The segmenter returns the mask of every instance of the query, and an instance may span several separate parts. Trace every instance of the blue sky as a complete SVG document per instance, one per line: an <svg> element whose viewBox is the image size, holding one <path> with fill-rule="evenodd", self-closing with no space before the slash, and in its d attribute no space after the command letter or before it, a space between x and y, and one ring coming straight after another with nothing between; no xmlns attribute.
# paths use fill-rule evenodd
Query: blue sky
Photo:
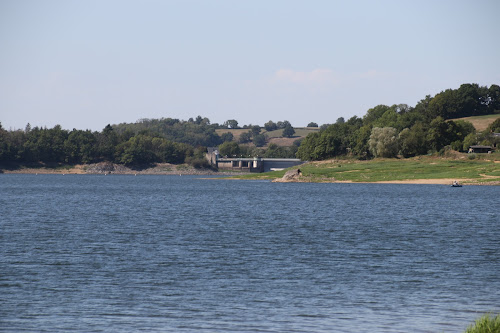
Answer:
<svg viewBox="0 0 500 333"><path fill-rule="evenodd" d="M338 117L363 116L368 109L377 105L405 103L414 106L420 99L449 88L457 88L463 83L500 84L500 0L343 1L202 1L194 0L164 1L95 0L85 1L63 0L0 0L0 121L6 129L23 129L28 122L33 126L40 126L100 130L109 123L134 122L139 119L168 117L184 119L200 115L219 123L235 118L241 124L263 124L268 121L288 120L295 126L303 126L312 121L322 124L335 122Z"/></svg>

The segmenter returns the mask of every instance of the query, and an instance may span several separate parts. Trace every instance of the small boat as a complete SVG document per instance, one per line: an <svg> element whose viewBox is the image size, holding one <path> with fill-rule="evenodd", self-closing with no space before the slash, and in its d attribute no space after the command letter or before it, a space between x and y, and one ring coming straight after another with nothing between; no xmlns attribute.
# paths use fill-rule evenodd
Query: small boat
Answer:
<svg viewBox="0 0 500 333"><path fill-rule="evenodd" d="M461 187L463 186L456 181L455 180L451 186L452 187Z"/></svg>

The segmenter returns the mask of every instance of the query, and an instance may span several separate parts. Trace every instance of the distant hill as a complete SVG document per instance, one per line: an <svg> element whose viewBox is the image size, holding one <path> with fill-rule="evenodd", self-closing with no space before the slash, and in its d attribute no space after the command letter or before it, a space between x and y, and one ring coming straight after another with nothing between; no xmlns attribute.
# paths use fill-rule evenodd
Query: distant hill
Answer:
<svg viewBox="0 0 500 333"><path fill-rule="evenodd" d="M489 125L493 123L496 119L500 118L500 114L492 114L490 115L478 116L459 118L453 119L451 119L455 121L458 120L462 120L467 121L473 124L473 125L477 131L483 131L487 129Z"/></svg>
<svg viewBox="0 0 500 333"><path fill-rule="evenodd" d="M263 127L261 130L261 134L265 134L269 139L268 144L273 143L279 146L292 146L294 141L298 139L305 138L308 134L319 131L319 128L313 127L294 127L295 132L294 136L290 138L286 138L282 137L283 129L280 129L272 131L266 131ZM240 135L251 130L248 127L243 129L216 129L215 132L220 136L221 134L229 132L233 134L235 141L238 141Z"/></svg>

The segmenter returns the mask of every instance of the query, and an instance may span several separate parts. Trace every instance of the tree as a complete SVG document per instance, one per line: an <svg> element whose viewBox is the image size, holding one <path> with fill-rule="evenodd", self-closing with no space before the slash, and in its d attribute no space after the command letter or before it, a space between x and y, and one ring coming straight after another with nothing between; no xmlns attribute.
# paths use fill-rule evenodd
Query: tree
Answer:
<svg viewBox="0 0 500 333"><path fill-rule="evenodd" d="M431 148L435 151L439 151L444 147L450 144L453 140L450 140L449 135L449 124L441 117L439 116L430 122L429 129L427 133L427 140Z"/></svg>
<svg viewBox="0 0 500 333"><path fill-rule="evenodd" d="M254 136L258 135L261 131L261 127L257 125L255 125L251 127L251 132L253 136Z"/></svg>
<svg viewBox="0 0 500 333"><path fill-rule="evenodd" d="M253 139L253 144L254 142L255 146L260 147L264 146L266 143L266 136L263 134L257 134L259 135L255 135Z"/></svg>
<svg viewBox="0 0 500 333"><path fill-rule="evenodd" d="M221 134L221 140L224 142L232 141L234 139L234 135L230 132L226 132Z"/></svg>
<svg viewBox="0 0 500 333"><path fill-rule="evenodd" d="M221 156L236 156L240 155L240 149L239 145L236 142L233 141L229 142L225 142L220 145L218 149Z"/></svg>
<svg viewBox="0 0 500 333"><path fill-rule="evenodd" d="M474 133L470 133L470 134L466 136L463 142L462 150L464 151L468 151L469 147L478 143L478 139L476 134Z"/></svg>
<svg viewBox="0 0 500 333"><path fill-rule="evenodd" d="M283 129L283 133L282 136L285 137L291 138L295 133L295 131L293 127L288 123L288 125Z"/></svg>
<svg viewBox="0 0 500 333"><path fill-rule="evenodd" d="M308 127L318 127L318 124L314 122L310 122L307 126Z"/></svg>
<svg viewBox="0 0 500 333"><path fill-rule="evenodd" d="M290 125L290 122L286 120L284 121L278 121L277 124L277 128L279 129L283 129L289 125Z"/></svg>
<svg viewBox="0 0 500 333"><path fill-rule="evenodd" d="M369 148L375 157L396 157L398 152L397 132L395 128L389 127L380 128L376 127L372 129L369 141Z"/></svg>
<svg viewBox="0 0 500 333"><path fill-rule="evenodd" d="M500 133L500 118L498 118L491 124L490 124L487 130L488 131L494 133Z"/></svg>
<svg viewBox="0 0 500 333"><path fill-rule="evenodd" d="M0 162L2 161L6 161L9 159L11 151L11 147L8 141L8 132L3 129L1 123L0 124Z"/></svg>
<svg viewBox="0 0 500 333"><path fill-rule="evenodd" d="M409 157L426 154L428 149L427 145L426 136L426 128L422 122L418 122L410 128L406 128L401 131L399 135L400 149L400 153L405 157Z"/></svg>
<svg viewBox="0 0 500 333"><path fill-rule="evenodd" d="M250 142L252 137L252 133L249 131L250 132L245 132L240 134L239 138L239 142L242 143L246 143Z"/></svg>
<svg viewBox="0 0 500 333"><path fill-rule="evenodd" d="M365 125L356 130L354 134L354 140L353 144L352 149L353 154L360 156L358 157L366 158L371 156L371 151L370 153L368 142L371 134L372 128L370 125Z"/></svg>
<svg viewBox="0 0 500 333"><path fill-rule="evenodd" d="M271 120L267 122L264 125L265 130L269 132L269 131L273 131L277 129L278 128L276 123L275 123Z"/></svg>
<svg viewBox="0 0 500 333"><path fill-rule="evenodd" d="M97 145L98 155L105 160L109 161L113 161L116 147L118 145L119 139L117 134L114 130L112 126L108 124L97 137Z"/></svg>
<svg viewBox="0 0 500 333"><path fill-rule="evenodd" d="M234 119L230 119L230 120L225 121L223 125L228 128L235 129L239 128L238 127L238 122L235 120Z"/></svg>
<svg viewBox="0 0 500 333"><path fill-rule="evenodd" d="M145 164L155 162L157 158L153 151L152 139L150 136L140 135L135 136L131 137L128 141L124 142L117 147L118 160L122 163L126 165L130 165Z"/></svg>
<svg viewBox="0 0 500 333"><path fill-rule="evenodd" d="M345 122L345 121L344 117L340 117L336 120L336 124L344 124Z"/></svg>
<svg viewBox="0 0 500 333"><path fill-rule="evenodd" d="M97 146L96 143L97 142L96 138L92 132L88 130L86 131L73 129L64 143L64 148L66 157L65 158L67 163L89 163L93 161L96 157Z"/></svg>
<svg viewBox="0 0 500 333"><path fill-rule="evenodd" d="M379 105L375 107L370 109L369 109L363 118L363 123L364 125L368 125L372 124L378 119L388 110L389 110L389 107L385 105Z"/></svg>

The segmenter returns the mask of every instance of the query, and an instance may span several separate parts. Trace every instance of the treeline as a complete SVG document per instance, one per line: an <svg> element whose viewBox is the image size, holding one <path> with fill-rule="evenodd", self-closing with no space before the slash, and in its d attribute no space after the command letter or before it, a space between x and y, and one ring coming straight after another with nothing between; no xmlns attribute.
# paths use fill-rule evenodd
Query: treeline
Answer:
<svg viewBox="0 0 500 333"><path fill-rule="evenodd" d="M211 123L209 119L199 116L194 119L190 118L186 121L171 118L151 119L141 119L132 124L128 123L122 123L113 127L120 134L128 132L136 134L144 132L157 134L171 141L189 144L193 146L215 147L224 142L235 141L234 135L230 131L224 132L219 136L216 132L217 129L247 129L248 131L241 133L238 138L238 142L242 144L252 143L258 147L262 147L267 144L269 138L265 134L261 134L262 128L258 125L247 124L240 127L237 121L233 119L227 120L223 124ZM283 129L282 137L291 137L296 133L290 122L286 120L276 122L270 121L264 124L264 129L268 132L279 129Z"/></svg>
<svg viewBox="0 0 500 333"><path fill-rule="evenodd" d="M37 163L60 163L75 164L105 161L128 165L152 163L157 162L182 163L187 162L197 166L204 164L204 149L194 147L188 144L172 141L158 135L145 131L136 134L127 130L118 133L112 126L108 125L100 132L93 132L89 130L80 130L74 129L70 131L62 129L59 125L49 129L36 127L32 128L28 125L25 130L9 131L4 130L0 125L0 162Z"/></svg>
<svg viewBox="0 0 500 333"><path fill-rule="evenodd" d="M348 154L361 158L402 156L407 157L441 151L446 145L461 152L474 144L494 144L499 139L492 132L500 133L500 120L495 121L486 132L478 133L470 123L463 121L452 121L448 119L455 118L500 113L500 86L482 87L476 84L463 84L456 90L449 89L434 96L427 96L413 107L403 104L389 106L380 105L368 110L363 118L353 117L346 121L341 117L333 124L325 124L320 127L320 131L310 134L302 141L296 140L292 146L284 147L271 144L264 148L268 140L260 125L243 125L248 131L240 134L237 143L230 129L241 128L236 120L232 119L220 124L211 124L209 119L199 116L186 121L172 118L144 119L129 124L107 125L101 132L86 130L64 130L59 125L49 128L32 127L28 124L24 130L7 131L0 126L0 163L10 162L25 163L54 163L83 164L104 161L130 165L164 162L177 164L188 163L197 167L207 166L204 156L207 147L219 147L220 154L231 156L296 157L306 160L320 160ZM268 132L281 129L284 137L292 137L294 133L292 125L287 120L275 122L269 120L263 127ZM216 129L229 129L218 136ZM319 127L311 122L307 127Z"/></svg>
<svg viewBox="0 0 500 333"><path fill-rule="evenodd" d="M215 124L210 124L210 119L199 116L195 119L191 118L187 121L172 118L150 119L141 119L134 123L124 123L112 126L118 135L125 135L128 133L135 135L141 133L148 133L160 136L170 141L188 144L194 147L201 146L207 147L218 146L222 141L221 137L214 131L222 126Z"/></svg>
<svg viewBox="0 0 500 333"><path fill-rule="evenodd" d="M209 167L204 156L207 147L215 147L225 142L231 142L235 143L233 135L229 132L218 135L215 130L220 129L239 128L236 120L230 120L221 125L217 124L211 124L209 119L199 116L195 119L191 118L186 121L171 118L151 119L141 119L134 123L128 124L108 125L100 132L95 131L74 129L70 131L63 129L58 124L52 128L32 127L28 124L24 130L7 131L0 126L0 163L10 162L21 163L49 163L84 164L106 161L128 165L136 165L163 162L177 164L187 163L197 167ZM273 157L293 157L297 151L297 146L289 148L272 145L266 150L256 151L253 147L242 146L239 150L239 155L247 156L257 154ZM266 142L266 138L260 134L261 127L254 125L244 125L243 128L248 128L250 133L245 142L258 142L260 135L263 139L263 146ZM291 127L290 123L285 121L285 127Z"/></svg>
<svg viewBox="0 0 500 333"><path fill-rule="evenodd" d="M449 89L436 95L435 97L427 96L413 107L403 104L389 106L380 105L368 110L363 118L353 117L346 121L342 117L334 124L321 126L321 131L309 134L302 142L296 155L303 160L321 160L343 155L354 155L361 158L382 157L394 157L399 154L405 157L420 155L441 151L444 147L449 146L456 151L466 151L470 145L479 144L494 144L499 139L491 134L500 130L500 125L498 120L482 133L478 133L471 123L459 120L453 121L448 119L500 113L500 88L497 84L489 87L482 87L476 84L463 84L456 90Z"/></svg>

